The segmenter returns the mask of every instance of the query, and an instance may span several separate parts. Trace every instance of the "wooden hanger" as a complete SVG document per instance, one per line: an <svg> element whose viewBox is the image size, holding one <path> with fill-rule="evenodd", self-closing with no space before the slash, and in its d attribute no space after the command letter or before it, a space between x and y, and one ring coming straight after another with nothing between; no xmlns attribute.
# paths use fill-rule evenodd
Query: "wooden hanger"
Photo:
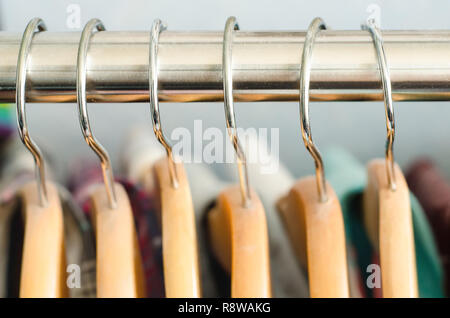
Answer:
<svg viewBox="0 0 450 318"><path fill-rule="evenodd" d="M286 196L278 200L277 207L283 220L297 257L302 265L307 267L309 280L310 297L348 297L349 293L344 225L341 208L337 197L332 188L325 180L322 160L319 152L313 142L310 129L309 118L309 82L313 42L318 32L326 28L321 18L316 18L309 26L304 43L300 77L300 110L302 134L303 140L308 150L314 158L316 167L316 179L312 176L301 179L293 187Z"/></svg>
<svg viewBox="0 0 450 318"><path fill-rule="evenodd" d="M154 168L154 175L158 185L160 195L161 209L161 213L160 217L162 229L163 263L165 289L167 297L187 297L192 298L201 296L200 280L194 210L189 186L185 171L182 163L176 163L175 167L178 179L178 187L174 189L170 178L168 158L162 158L155 163Z"/></svg>
<svg viewBox="0 0 450 318"><path fill-rule="evenodd" d="M364 211L363 216L365 226L372 244L379 250L380 258L382 289L383 297L389 298L396 297L418 297L417 276L412 218L408 186L400 169L394 161L393 154L393 145L395 130L394 112L392 102L391 83L385 55L382 46L381 34L373 21L369 21L366 27L370 32L374 42L382 81L386 112L388 137L387 142L386 159L374 159L367 165L368 183L364 193L363 201Z"/></svg>
<svg viewBox="0 0 450 318"><path fill-rule="evenodd" d="M363 216L365 226L372 244L379 250L383 298L405 297L418 297L417 277L412 219L409 192L404 176L396 163L394 168L396 187L396 191L391 190L388 182L385 159L374 159L367 165L368 183L364 193L363 200L364 211Z"/></svg>
<svg viewBox="0 0 450 318"><path fill-rule="evenodd" d="M263 206L255 192L251 189L251 205L243 208L239 185L227 189L219 194L215 207L208 214L209 235L213 252L221 265L231 276L231 297L236 298L259 297L271 297L271 288L269 256L267 225Z"/></svg>
<svg viewBox="0 0 450 318"><path fill-rule="evenodd" d="M91 196L93 212L93 221L96 235L97 271L97 297L119 297L124 298L145 296L145 281L132 210L126 191L120 184L114 182L110 160L106 151L93 135L91 130L87 111L86 96L86 60L89 41L95 29L99 31L106 30L100 20L92 19L87 23L82 32L78 50L77 65L77 96L80 124L85 140L94 151L100 159L102 168L105 186L98 187Z"/></svg>
<svg viewBox="0 0 450 318"><path fill-rule="evenodd" d="M24 221L25 225L20 284L20 297L27 298L68 297L68 290L66 284L66 266L64 246L64 237L63 214L61 205L57 189L54 184L47 182L47 203L44 207L40 204L39 195L36 182L30 182L20 190L23 204Z"/></svg>
<svg viewBox="0 0 450 318"><path fill-rule="evenodd" d="M280 213L296 255L302 265L308 269L310 297L348 297L349 293L347 267L344 227L341 208L338 199L330 185L326 183L328 200L321 203L317 190L316 179L312 176L301 179L297 182L285 197L281 198L277 203L277 207Z"/></svg>
<svg viewBox="0 0 450 318"><path fill-rule="evenodd" d="M151 33L149 63L150 104L154 131L158 140L166 149L167 157L160 159L154 164L153 173L142 178L145 189L152 189L155 181L160 194L161 213L160 217L162 232L163 268L166 297L172 298L177 297L190 298L201 297L200 277L199 270L197 241L195 223L195 217L190 189L186 174L182 163L174 161L172 150L162 131L160 118L158 97L157 54L159 35L165 28L157 18L153 24ZM151 174L155 180L149 178Z"/></svg>
<svg viewBox="0 0 450 318"><path fill-rule="evenodd" d="M97 296L101 298L136 298L145 297L145 280L132 210L130 204L126 191L121 184L114 183L117 204L114 209L110 208L107 193L102 185L98 186L91 196L92 204L92 218L95 230L96 237L97 289Z"/></svg>
<svg viewBox="0 0 450 318"><path fill-rule="evenodd" d="M49 182L46 182L44 164L44 160L40 150L29 135L25 112L25 101L27 64L32 40L35 33L47 30L41 18L33 18L28 24L22 37L17 64L16 83L16 94L18 126L19 134L23 143L32 154L36 163L37 181L26 184L20 191L23 203L23 209L25 225L20 284L20 297L28 298L33 297L66 297L68 293L65 278L65 262L63 216L62 209L56 186Z"/></svg>
<svg viewBox="0 0 450 318"><path fill-rule="evenodd" d="M220 263L231 275L231 297L237 298L248 297L271 297L270 263L269 258L268 235L264 209L256 193L249 188L248 175L245 156L238 139L235 122L232 87L232 55L231 57L233 31L239 29L235 17L229 17L226 23L223 42L223 78L225 109L227 129L236 152L240 179L240 186L230 187L219 194L216 204L208 214L208 221L209 235L213 251Z"/></svg>

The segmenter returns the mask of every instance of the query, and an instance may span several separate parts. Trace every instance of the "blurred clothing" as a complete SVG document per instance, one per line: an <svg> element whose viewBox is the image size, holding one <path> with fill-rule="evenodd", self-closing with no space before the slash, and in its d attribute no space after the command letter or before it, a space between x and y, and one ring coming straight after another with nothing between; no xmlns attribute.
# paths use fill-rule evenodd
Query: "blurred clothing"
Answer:
<svg viewBox="0 0 450 318"><path fill-rule="evenodd" d="M0 229L0 297L18 297L19 293L20 275L24 229L24 221L22 217L22 203L17 194L25 184L35 179L34 171L35 167L34 161L31 155L18 138L14 138L10 131L2 141L0 148ZM70 194L62 186L57 185L63 211L64 227L64 240L67 265L75 264L81 267L80 288L69 288L69 297L95 297L96 293L95 282L95 242L91 226L88 220L73 200ZM0 140L5 136L0 132ZM51 177L51 171L47 174Z"/></svg>
<svg viewBox="0 0 450 318"><path fill-rule="evenodd" d="M154 298L165 297L164 288L162 262L162 256L161 235L157 217L156 201L153 195L145 192L134 183L124 178L117 178L116 181L122 185L127 193L133 213L144 272L146 280L146 289L147 297ZM75 199L82 208L86 215L90 217L91 211L91 203L90 198L92 191L99 183L103 183L102 171L99 163L78 161L72 170L72 176L69 182L71 190Z"/></svg>
<svg viewBox="0 0 450 318"><path fill-rule="evenodd" d="M436 166L429 160L425 159L421 159L414 162L410 167L406 175L407 181L411 191L415 194L422 206L431 225L438 246L440 257L445 273L445 283L447 296L450 296L450 185Z"/></svg>
<svg viewBox="0 0 450 318"><path fill-rule="evenodd" d="M334 148L324 153L323 157L327 181L331 183L340 201L345 225L347 243L356 257L356 261L360 268L360 275L364 283L368 274L366 271L369 264L379 263L376 248L371 245L365 230L362 218L363 208L362 197L367 181L366 168L347 152L339 148ZM443 297L444 293L442 288L443 272L433 235L429 224L423 211L417 199L411 194L411 203L418 281L419 297ZM364 284L367 296L378 297L382 295L381 290L377 289L372 290Z"/></svg>

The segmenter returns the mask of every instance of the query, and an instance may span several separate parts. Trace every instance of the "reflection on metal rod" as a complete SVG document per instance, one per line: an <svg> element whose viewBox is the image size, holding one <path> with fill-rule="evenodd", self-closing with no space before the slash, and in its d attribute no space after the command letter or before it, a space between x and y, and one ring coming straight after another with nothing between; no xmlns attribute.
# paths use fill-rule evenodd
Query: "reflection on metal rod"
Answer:
<svg viewBox="0 0 450 318"><path fill-rule="evenodd" d="M254 32L236 31L233 44L233 76L235 101L298 101L299 64L305 32ZM356 100L384 100L380 87L377 61L370 35L364 31L327 31L315 42L314 57L311 70L311 100L337 101ZM181 32L167 31L162 34L159 43L159 101L174 102L223 101L221 60L223 32ZM382 31L386 56L389 61L394 100L450 100L450 31ZM117 32L105 31L93 35L88 54L87 66L88 102L148 102L148 63L149 31L129 32ZM80 33L76 32L57 33L46 32L36 35L30 52L31 56L28 68L27 102L76 102L76 59ZM15 102L15 73L21 34L0 31L0 102Z"/></svg>

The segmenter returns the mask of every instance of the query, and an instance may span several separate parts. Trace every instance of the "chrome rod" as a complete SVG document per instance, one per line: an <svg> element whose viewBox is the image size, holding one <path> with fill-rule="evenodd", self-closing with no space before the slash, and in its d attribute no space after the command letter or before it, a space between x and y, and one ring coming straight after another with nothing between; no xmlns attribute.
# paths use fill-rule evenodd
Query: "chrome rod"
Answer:
<svg viewBox="0 0 450 318"><path fill-rule="evenodd" d="M301 55L305 32L278 31L258 32L236 31L233 42L233 77L235 101L297 101ZM347 31L329 30L322 32L316 39L311 69L310 100L335 101L382 101L383 97L376 56L370 34L366 31ZM164 31L159 39L159 100L167 102L192 102L223 101L222 80L222 32L190 32ZM429 31L382 31L391 78L394 101L450 100L450 31ZM127 32L103 31L92 36L87 59L87 97L89 102L148 102L148 75L149 31ZM80 32L43 32L35 35L31 47L27 78L27 102L76 102L76 72L77 50L80 37ZM21 35L17 33L0 32L0 102L15 102L16 66Z"/></svg>

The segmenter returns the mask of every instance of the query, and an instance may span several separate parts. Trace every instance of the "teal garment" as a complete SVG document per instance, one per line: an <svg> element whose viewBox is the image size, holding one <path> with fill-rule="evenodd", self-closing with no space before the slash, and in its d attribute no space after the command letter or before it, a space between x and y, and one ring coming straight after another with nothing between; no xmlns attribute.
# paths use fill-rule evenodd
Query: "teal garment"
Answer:
<svg viewBox="0 0 450 318"><path fill-rule="evenodd" d="M362 218L362 196L366 183L366 168L351 155L340 148L328 149L323 156L326 178L335 191L341 205L345 227L347 244L352 245L357 251L357 262L360 268L364 286L368 274L366 270L367 266L373 262L373 255L374 251L364 228ZM427 298L434 297L444 297L443 284L443 271L430 226L418 201L414 196L410 193L414 235L419 292L419 296ZM366 287L367 295L371 296L373 291Z"/></svg>
<svg viewBox="0 0 450 318"><path fill-rule="evenodd" d="M0 104L0 124L3 125L11 125L15 122L14 121L13 111L15 111L15 107L11 107L15 104Z"/></svg>

